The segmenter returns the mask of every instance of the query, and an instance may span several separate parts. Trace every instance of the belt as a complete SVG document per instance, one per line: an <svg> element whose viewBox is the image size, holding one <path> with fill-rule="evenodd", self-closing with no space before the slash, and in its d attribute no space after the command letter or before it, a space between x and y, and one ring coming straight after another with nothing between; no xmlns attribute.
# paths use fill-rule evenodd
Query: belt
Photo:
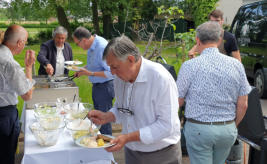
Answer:
<svg viewBox="0 0 267 164"><path fill-rule="evenodd" d="M110 82L114 80L112 79L113 80L109 80L102 83L93 83L93 85L97 85L109 83Z"/></svg>
<svg viewBox="0 0 267 164"><path fill-rule="evenodd" d="M16 105L9 105L7 106L1 106L0 109L7 109L12 108L16 108Z"/></svg>
<svg viewBox="0 0 267 164"><path fill-rule="evenodd" d="M151 152L142 152L142 151L135 151L136 152L145 154L156 153L156 152L164 151L164 150L171 148L177 144L172 144L163 148L155 151L151 151ZM130 149L131 151L134 151ZM129 148L128 148L129 149Z"/></svg>
<svg viewBox="0 0 267 164"><path fill-rule="evenodd" d="M195 120L191 118L187 118L187 122L188 121L192 123L200 124L209 125L223 125L230 124L234 122L234 120L228 121L214 122L200 122L202 121Z"/></svg>

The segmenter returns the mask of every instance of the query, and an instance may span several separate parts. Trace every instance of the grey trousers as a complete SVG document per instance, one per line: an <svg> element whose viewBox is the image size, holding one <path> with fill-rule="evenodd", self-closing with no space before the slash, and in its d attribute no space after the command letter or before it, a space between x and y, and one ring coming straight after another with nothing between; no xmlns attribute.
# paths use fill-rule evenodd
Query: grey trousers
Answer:
<svg viewBox="0 0 267 164"><path fill-rule="evenodd" d="M133 151L130 149L126 147L125 148L125 163L128 164L182 164L182 156L180 140L177 144L171 145L167 147L157 151L151 152L147 152Z"/></svg>

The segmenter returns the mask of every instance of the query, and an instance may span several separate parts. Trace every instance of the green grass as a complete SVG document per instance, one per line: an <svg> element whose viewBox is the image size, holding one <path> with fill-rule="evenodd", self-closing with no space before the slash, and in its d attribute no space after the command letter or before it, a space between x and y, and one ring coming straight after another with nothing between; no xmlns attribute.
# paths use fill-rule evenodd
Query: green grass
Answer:
<svg viewBox="0 0 267 164"><path fill-rule="evenodd" d="M92 85L90 81L87 79L89 78L84 76L79 78L75 78L74 81L79 88L79 97L81 98L82 102L86 102L93 103L92 98ZM169 64L174 65L177 73L180 64L179 63L175 55L175 49L173 48L168 48L170 49L163 50L162 55L166 60ZM73 43L71 43L71 45L73 52L73 58L83 62L83 65L86 65L86 61L87 57L86 55L86 51L77 46ZM36 55L37 56L40 49L40 45L32 45L30 46L26 46L22 53L14 57L16 61L18 61L22 67L24 67L24 63L25 51L28 49L32 49L35 51ZM142 53L144 52L146 44L145 42L138 42L137 45L141 52ZM20 115L23 107L23 100L19 97L19 102L17 106L18 106L19 113ZM36 61L35 65L36 73L38 73L39 65L38 61ZM74 74L74 72L70 70L70 75ZM168 42L163 44L167 46ZM173 43L168 43L171 44Z"/></svg>

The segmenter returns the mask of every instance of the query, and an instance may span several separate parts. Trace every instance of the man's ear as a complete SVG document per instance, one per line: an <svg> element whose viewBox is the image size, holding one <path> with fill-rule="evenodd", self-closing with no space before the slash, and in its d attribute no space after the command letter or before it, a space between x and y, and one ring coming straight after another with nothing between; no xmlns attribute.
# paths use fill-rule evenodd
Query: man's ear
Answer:
<svg viewBox="0 0 267 164"><path fill-rule="evenodd" d="M130 54L127 58L130 63L135 63L136 61L135 62L135 57L131 55Z"/></svg>
<svg viewBox="0 0 267 164"><path fill-rule="evenodd" d="M23 42L20 38L17 42L17 46L20 47L22 47L23 46Z"/></svg>

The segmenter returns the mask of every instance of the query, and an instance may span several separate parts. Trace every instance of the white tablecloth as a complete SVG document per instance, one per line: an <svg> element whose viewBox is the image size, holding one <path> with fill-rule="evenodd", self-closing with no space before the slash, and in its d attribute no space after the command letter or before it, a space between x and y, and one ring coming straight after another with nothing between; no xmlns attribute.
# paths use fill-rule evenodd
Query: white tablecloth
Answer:
<svg viewBox="0 0 267 164"><path fill-rule="evenodd" d="M93 149L83 148L76 145L73 141L69 133L65 130L61 135L56 145L49 147L43 147L39 145L30 130L29 127L30 124L35 121L33 114L33 110L25 110L25 126L24 149L24 156L22 160L22 164L87 164L85 163L92 164L110 164L112 160L115 164L113 155L102 148L97 148Z"/></svg>

